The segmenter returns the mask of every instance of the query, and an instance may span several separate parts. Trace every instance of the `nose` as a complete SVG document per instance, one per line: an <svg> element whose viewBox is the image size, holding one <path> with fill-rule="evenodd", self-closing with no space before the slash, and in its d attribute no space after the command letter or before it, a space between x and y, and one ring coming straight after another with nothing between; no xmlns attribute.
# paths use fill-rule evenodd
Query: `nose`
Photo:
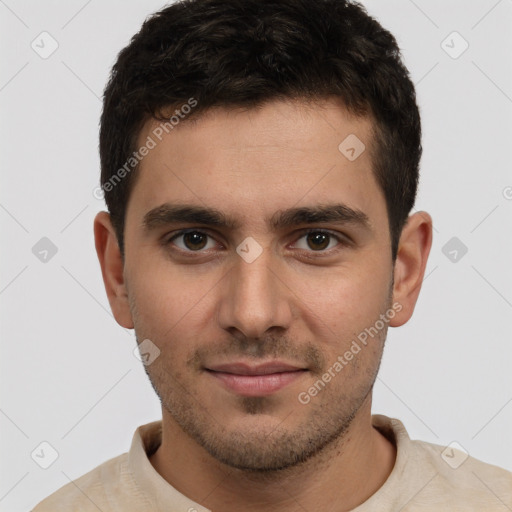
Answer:
<svg viewBox="0 0 512 512"><path fill-rule="evenodd" d="M292 317L291 302L293 294L283 281L279 278L276 264L272 262L272 256L267 248L255 261L248 263L238 256L232 269L225 277L223 292L218 311L218 320L221 327L234 335L238 331L248 338L259 338L272 329L285 330L289 328Z"/></svg>

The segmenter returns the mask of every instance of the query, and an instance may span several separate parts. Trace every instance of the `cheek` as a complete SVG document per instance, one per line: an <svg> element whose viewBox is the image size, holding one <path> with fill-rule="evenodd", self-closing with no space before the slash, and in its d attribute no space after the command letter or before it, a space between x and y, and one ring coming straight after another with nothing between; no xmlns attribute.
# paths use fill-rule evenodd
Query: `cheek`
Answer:
<svg viewBox="0 0 512 512"><path fill-rule="evenodd" d="M312 332L316 332L320 329L325 331L328 337L344 339L358 333L374 323L379 316L387 308L391 275L386 275L381 271L377 272L373 266L369 268L358 268L352 267L333 269L319 280L311 276L303 278L297 281L295 288L297 296L300 297L301 316L308 320Z"/></svg>
<svg viewBox="0 0 512 512"><path fill-rule="evenodd" d="M136 305L137 315L135 319L135 328L139 336L153 337L161 343L165 343L177 337L194 337L204 324L203 318L208 301L208 293L215 284L216 280L208 278L199 279L190 275L190 271L181 270L164 264L152 265L139 264L137 271L131 273L129 291ZM152 270L142 272L140 268L147 268Z"/></svg>

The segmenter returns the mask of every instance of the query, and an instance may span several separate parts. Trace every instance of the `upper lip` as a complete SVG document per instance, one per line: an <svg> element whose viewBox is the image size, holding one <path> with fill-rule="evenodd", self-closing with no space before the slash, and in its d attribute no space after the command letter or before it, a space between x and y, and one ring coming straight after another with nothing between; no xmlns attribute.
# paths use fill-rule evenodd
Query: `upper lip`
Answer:
<svg viewBox="0 0 512 512"><path fill-rule="evenodd" d="M227 373L239 375L265 375L284 372L290 372L304 370L307 368L300 367L279 361L273 361L255 365L239 362L229 363L209 366L205 368L211 371Z"/></svg>

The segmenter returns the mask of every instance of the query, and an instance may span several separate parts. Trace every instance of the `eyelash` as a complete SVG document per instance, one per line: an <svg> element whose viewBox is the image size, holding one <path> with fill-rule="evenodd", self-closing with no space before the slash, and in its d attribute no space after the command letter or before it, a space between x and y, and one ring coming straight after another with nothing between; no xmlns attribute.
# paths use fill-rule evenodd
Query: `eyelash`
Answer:
<svg viewBox="0 0 512 512"><path fill-rule="evenodd" d="M339 247L346 247L350 245L350 242L345 238L329 230L311 228L301 232L295 243L299 240L313 233L318 234L324 234L335 239L338 243L338 245L331 249L315 251L314 250L298 249L305 252L310 256L313 254L317 255L328 254L341 248ZM190 229L181 230L164 240L164 246L168 246L176 239L189 233L198 233L206 236L210 238L215 239L214 237L206 232L199 229L189 228ZM182 249L178 247L174 247L175 250L187 254L205 254L210 250L199 250L195 251Z"/></svg>

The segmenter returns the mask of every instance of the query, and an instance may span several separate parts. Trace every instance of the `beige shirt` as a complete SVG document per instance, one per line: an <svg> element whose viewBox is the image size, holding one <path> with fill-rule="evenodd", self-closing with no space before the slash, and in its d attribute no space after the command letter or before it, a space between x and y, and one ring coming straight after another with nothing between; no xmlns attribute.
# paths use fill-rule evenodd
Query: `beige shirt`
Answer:
<svg viewBox="0 0 512 512"><path fill-rule="evenodd" d="M397 445L397 457L394 468L383 486L363 504L355 508L353 512L378 512L455 511L504 512L512 510L512 473L469 457L463 452L451 447L443 447L420 441L411 441L401 421L381 415L373 415L373 425ZM210 512L179 492L160 476L150 463L148 456L156 450L161 441L161 420L140 426L135 432L129 452L109 460L76 480L66 485L37 505L33 512L173 512Z"/></svg>

